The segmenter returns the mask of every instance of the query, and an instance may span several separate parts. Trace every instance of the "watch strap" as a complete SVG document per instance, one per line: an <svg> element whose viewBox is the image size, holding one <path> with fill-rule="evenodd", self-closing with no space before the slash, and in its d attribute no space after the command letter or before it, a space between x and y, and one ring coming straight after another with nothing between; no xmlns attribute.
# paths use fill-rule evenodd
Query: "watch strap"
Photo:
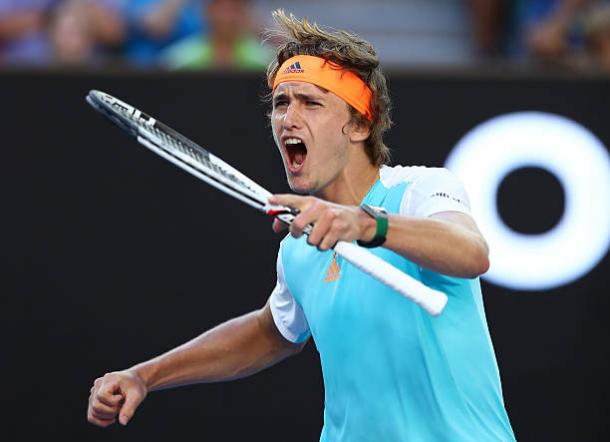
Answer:
<svg viewBox="0 0 610 442"><path fill-rule="evenodd" d="M385 242L388 229L388 221L387 212L383 209L379 208L375 208L369 205L364 204L360 206L363 211L376 220L376 232L374 237L370 242L358 240L357 242L359 246L367 248L372 248L380 246Z"/></svg>

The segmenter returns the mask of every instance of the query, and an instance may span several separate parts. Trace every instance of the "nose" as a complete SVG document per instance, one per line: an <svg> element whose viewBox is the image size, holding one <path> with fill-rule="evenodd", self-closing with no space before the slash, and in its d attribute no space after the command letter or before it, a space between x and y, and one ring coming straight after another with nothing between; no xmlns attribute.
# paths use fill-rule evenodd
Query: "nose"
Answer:
<svg viewBox="0 0 610 442"><path fill-rule="evenodd" d="M295 129L301 127L302 117L297 102L292 102L287 106L282 123L284 129Z"/></svg>

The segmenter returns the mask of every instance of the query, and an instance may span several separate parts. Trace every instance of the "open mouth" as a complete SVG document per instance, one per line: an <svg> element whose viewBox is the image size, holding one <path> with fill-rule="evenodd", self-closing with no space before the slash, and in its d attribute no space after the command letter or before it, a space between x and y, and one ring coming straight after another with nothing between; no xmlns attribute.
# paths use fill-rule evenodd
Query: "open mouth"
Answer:
<svg viewBox="0 0 610 442"><path fill-rule="evenodd" d="M289 137L284 142L284 146L286 150L287 156L287 161L289 170L294 173L299 171L303 167L307 154L307 150L306 146L302 140L298 138L294 137Z"/></svg>

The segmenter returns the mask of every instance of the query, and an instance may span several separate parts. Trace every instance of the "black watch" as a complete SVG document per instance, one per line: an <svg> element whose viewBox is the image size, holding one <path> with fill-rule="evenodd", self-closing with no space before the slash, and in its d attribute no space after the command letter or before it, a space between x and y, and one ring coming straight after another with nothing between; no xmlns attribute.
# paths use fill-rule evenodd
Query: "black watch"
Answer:
<svg viewBox="0 0 610 442"><path fill-rule="evenodd" d="M357 242L360 247L372 248L380 246L385 242L388 228L388 216L387 211L383 208L364 204L360 206L363 211L376 220L377 226L375 237L370 241L367 242L358 240Z"/></svg>

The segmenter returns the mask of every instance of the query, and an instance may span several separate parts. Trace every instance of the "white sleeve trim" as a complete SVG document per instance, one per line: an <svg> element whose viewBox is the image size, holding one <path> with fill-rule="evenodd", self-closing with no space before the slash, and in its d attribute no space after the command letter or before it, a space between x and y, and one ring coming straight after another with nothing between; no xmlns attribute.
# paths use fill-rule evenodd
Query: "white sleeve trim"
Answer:
<svg viewBox="0 0 610 442"><path fill-rule="evenodd" d="M436 213L448 211L455 211L470 214L470 203L463 185L455 175L446 168L432 168L418 167L410 171L406 180L409 184L401 202L400 214L408 216L421 217L428 217Z"/></svg>
<svg viewBox="0 0 610 442"><path fill-rule="evenodd" d="M276 326L284 338L294 343L301 343L308 339L310 335L309 327L304 312L292 295L289 290L285 280L282 262L282 251L281 246L278 252L277 265L277 283L269 298L271 311Z"/></svg>

